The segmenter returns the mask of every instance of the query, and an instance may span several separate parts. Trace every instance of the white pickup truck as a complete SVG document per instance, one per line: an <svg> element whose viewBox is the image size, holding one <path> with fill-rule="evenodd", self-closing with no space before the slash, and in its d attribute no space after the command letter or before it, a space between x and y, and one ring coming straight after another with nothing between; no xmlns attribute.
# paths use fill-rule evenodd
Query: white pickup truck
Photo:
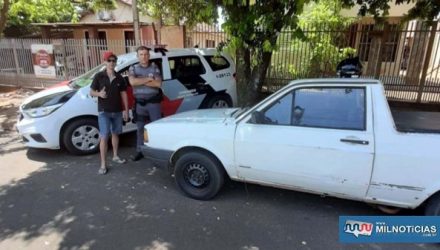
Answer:
<svg viewBox="0 0 440 250"><path fill-rule="evenodd" d="M145 126L145 154L157 164L169 166L173 170L177 184L186 195L196 199L211 199L218 193L226 175L233 180L302 191L377 204L381 208L415 208L423 205L428 215L440 215L440 135L426 129L421 132L401 131L396 127L385 96L383 86L379 81L367 79L311 79L295 81L249 109L226 109L190 111L161 119Z"/></svg>

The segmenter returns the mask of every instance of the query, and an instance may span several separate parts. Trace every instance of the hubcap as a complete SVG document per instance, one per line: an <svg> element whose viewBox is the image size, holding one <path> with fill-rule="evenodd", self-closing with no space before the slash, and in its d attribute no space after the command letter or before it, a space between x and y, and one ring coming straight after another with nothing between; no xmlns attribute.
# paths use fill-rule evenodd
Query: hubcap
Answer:
<svg viewBox="0 0 440 250"><path fill-rule="evenodd" d="M227 108L229 107L228 103L224 100L217 100L212 106L212 108Z"/></svg>
<svg viewBox="0 0 440 250"><path fill-rule="evenodd" d="M86 151L91 150L97 147L99 143L99 131L96 127L89 125L83 125L74 130L72 134L71 140L74 147L82 151Z"/></svg>
<svg viewBox="0 0 440 250"><path fill-rule="evenodd" d="M192 163L187 165L184 171L184 177L187 182L193 186L197 188L202 188L209 184L209 174L207 169L202 165L198 163Z"/></svg>

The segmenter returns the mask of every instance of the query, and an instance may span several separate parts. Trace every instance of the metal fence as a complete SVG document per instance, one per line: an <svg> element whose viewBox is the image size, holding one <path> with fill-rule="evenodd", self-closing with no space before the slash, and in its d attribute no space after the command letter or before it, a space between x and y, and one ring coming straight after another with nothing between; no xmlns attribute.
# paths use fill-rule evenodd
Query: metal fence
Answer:
<svg viewBox="0 0 440 250"><path fill-rule="evenodd" d="M336 77L336 67L339 61L347 57L350 52L359 57L363 65L363 77L380 79L384 84L389 99L416 102L433 102L440 103L440 26L435 22L430 24L416 21L409 22L403 25L396 22L382 25L376 25L371 21L366 22L358 22L345 27L311 26L302 27L304 36L298 39L293 31L285 30L280 33L277 43L278 49L273 53L271 63L268 69L264 86L264 90L275 91L294 79L325 77ZM228 41L227 35L216 26L200 25L194 29L187 32L186 46L211 47Z"/></svg>
<svg viewBox="0 0 440 250"><path fill-rule="evenodd" d="M102 63L102 56L104 51L111 50L117 54L121 54L133 51L138 47L133 40L109 40L87 39L0 39L0 68L0 84L30 87L38 88L47 87L63 80L68 80L76 77L84 73ZM53 79L36 78L35 75L31 47L32 44L52 44L54 47L54 54L56 73L56 77ZM142 45L150 46L155 43L151 41L141 41Z"/></svg>
<svg viewBox="0 0 440 250"><path fill-rule="evenodd" d="M358 56L363 64L363 77L380 79L384 84L388 98L413 102L431 102L440 103L440 25L436 22L430 25L420 22L413 21L403 25L392 23L384 25L376 25L371 22L356 23L346 27L310 26L303 27L304 36L301 40L291 31L286 30L281 32L277 42L279 48L273 53L271 63L268 69L264 88L273 91L278 89L291 80L303 78L330 77L336 77L336 64L351 52ZM135 50L135 41L113 40L70 39L60 40L28 39L1 39L0 44L0 76L0 84L10 84L33 87L45 87L62 80L71 79L83 73L101 63L102 53L106 50L113 50L117 55ZM218 26L206 25L199 25L186 32L185 43L186 47L216 47L224 45L228 41L228 37ZM56 79L41 79L35 78L32 62L31 44L53 44L56 64ZM142 41L143 45L154 46L154 41Z"/></svg>

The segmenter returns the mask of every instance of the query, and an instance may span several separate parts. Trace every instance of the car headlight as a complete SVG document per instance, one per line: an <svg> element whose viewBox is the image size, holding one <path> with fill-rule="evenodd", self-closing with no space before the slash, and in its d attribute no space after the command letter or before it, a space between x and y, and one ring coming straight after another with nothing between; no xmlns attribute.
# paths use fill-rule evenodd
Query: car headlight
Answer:
<svg viewBox="0 0 440 250"><path fill-rule="evenodd" d="M64 104L65 103L60 103L58 104L57 104L49 106L36 108L25 110L23 110L23 113L30 117L35 118L42 117L46 116L50 114L56 110Z"/></svg>
<svg viewBox="0 0 440 250"><path fill-rule="evenodd" d="M148 137L148 133L147 129L144 129L144 134L143 135L144 139L144 143L147 143L149 138Z"/></svg>

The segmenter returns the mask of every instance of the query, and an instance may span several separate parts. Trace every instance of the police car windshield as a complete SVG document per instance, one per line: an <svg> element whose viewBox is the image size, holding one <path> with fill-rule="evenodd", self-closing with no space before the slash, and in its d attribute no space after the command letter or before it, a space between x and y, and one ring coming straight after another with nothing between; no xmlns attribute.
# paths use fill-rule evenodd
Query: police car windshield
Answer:
<svg viewBox="0 0 440 250"><path fill-rule="evenodd" d="M79 76L71 81L69 84L70 88L78 89L88 85L89 83L90 85L93 80L93 78L96 73L102 70L104 70L105 66L105 63L102 63L84 74ZM132 53L125 54L118 56L118 58L115 70L117 71L121 70L121 66L126 64L128 62L136 58L136 52L132 52Z"/></svg>
<svg viewBox="0 0 440 250"><path fill-rule="evenodd" d="M105 64L101 64L82 75L72 80L69 85L73 88L76 89L78 89L88 85L89 84L93 81L93 78L96 73L102 70L104 70L105 66Z"/></svg>

